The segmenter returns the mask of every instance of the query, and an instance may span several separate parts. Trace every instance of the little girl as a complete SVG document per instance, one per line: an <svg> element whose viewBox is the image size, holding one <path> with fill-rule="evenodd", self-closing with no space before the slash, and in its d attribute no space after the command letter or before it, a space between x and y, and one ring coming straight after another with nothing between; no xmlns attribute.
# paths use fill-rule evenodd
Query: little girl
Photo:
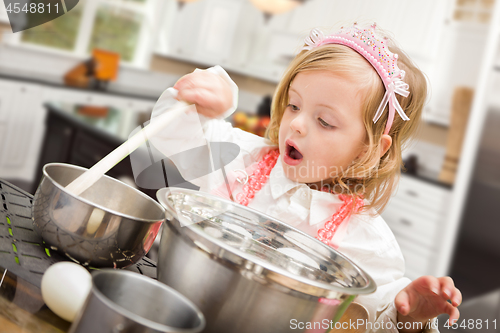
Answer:
<svg viewBox="0 0 500 333"><path fill-rule="evenodd" d="M234 142L241 148L237 158L221 169L203 177L192 171L203 169L203 159L183 158L181 153L171 158L183 175L205 191L220 195L268 214L301 230L340 251L371 275L377 284L377 292L357 297L355 301L366 308L371 323L385 324L371 327L384 327L386 332L405 332L436 331L436 327L426 326L429 320L442 313L448 313L451 323L459 317L458 307L462 296L449 277L424 276L412 281L404 277L404 259L392 232L378 213L387 203L397 183L402 163L401 150L414 132L419 122L427 91L425 78L406 55L386 37L381 37L376 26L362 28L355 24L327 37L317 30L312 31L302 50L291 63L278 86L273 99L271 122L265 139L234 128L223 119L236 109L237 87L220 66L203 71L198 70L180 79L174 87L179 93L175 97L168 90L160 98L153 112L153 118L170 107L176 98L195 105L197 112L188 113L151 142L154 146L167 156L211 142ZM422 323L420 327L404 323Z"/></svg>

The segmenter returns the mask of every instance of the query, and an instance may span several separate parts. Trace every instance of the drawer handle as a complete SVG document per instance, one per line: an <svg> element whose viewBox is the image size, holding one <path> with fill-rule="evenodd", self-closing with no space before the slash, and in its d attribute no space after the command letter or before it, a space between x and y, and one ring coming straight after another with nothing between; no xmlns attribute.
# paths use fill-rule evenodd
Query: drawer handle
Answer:
<svg viewBox="0 0 500 333"><path fill-rule="evenodd" d="M402 218L401 220L400 218L400 222L405 225L410 226L412 226L412 222L406 219Z"/></svg>
<svg viewBox="0 0 500 333"><path fill-rule="evenodd" d="M414 197L418 197L418 193L414 191L410 190L407 190L407 194Z"/></svg>

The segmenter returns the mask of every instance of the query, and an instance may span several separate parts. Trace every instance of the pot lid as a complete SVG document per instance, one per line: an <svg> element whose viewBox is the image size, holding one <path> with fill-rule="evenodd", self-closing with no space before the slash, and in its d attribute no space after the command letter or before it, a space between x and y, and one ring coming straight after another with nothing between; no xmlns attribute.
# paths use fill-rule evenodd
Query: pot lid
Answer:
<svg viewBox="0 0 500 333"><path fill-rule="evenodd" d="M354 295L373 293L376 289L376 284L368 274L341 253L305 233L274 218L242 205L207 193L180 188L162 188L157 193L158 200L167 211L167 223L178 230L183 236L188 238L202 250L209 253L211 257L239 270L244 276L267 283L275 283L293 290L320 297L332 298L341 293Z"/></svg>

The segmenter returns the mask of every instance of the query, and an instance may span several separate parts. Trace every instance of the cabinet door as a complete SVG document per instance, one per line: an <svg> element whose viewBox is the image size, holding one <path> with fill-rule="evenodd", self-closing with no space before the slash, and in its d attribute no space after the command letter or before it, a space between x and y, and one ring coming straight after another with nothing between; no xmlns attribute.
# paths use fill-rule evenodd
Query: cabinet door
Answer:
<svg viewBox="0 0 500 333"><path fill-rule="evenodd" d="M252 55L249 59L248 68L253 68L255 75L274 77L276 82L289 61L299 52L304 40L313 28L320 28L325 33L332 33L339 29L341 25L350 25L357 21L362 25L376 23L383 29L389 32L402 47L419 66L423 71L428 72L432 70L438 54L440 37L444 31L445 21L449 11L450 0L436 1L432 0L414 1L382 0L373 1L367 0L352 0L348 1L332 0L317 0L306 2L287 13L272 18L266 25L256 26L252 38L246 38L247 43L252 43L248 48ZM244 17L249 14L245 10L240 21L244 21Z"/></svg>
<svg viewBox="0 0 500 333"><path fill-rule="evenodd" d="M2 154L3 156L3 151L5 151L6 147L7 128L7 124L5 123L1 123L0 121L0 178L4 177L3 172L3 159Z"/></svg>
<svg viewBox="0 0 500 333"><path fill-rule="evenodd" d="M200 64L209 66L217 64L224 65L232 63L233 42L236 42L236 34L240 18L240 14L245 0L205 0L184 4L173 16L173 22L164 26L161 35L162 40L156 51L161 54L174 57L183 60L193 61ZM169 10L173 10L170 6Z"/></svg>
<svg viewBox="0 0 500 333"><path fill-rule="evenodd" d="M431 249L423 247L420 244L409 241L398 241L405 261L405 276L413 280L421 276L426 275L431 275L434 273L430 270L432 269L433 256L435 255L435 251Z"/></svg>
<svg viewBox="0 0 500 333"><path fill-rule="evenodd" d="M11 84L4 82L0 82L0 123L4 123L7 121L12 110L12 104L14 101L14 94L15 86Z"/></svg>
<svg viewBox="0 0 500 333"><path fill-rule="evenodd" d="M14 88L12 96L13 100L7 124L6 138L1 157L0 169L3 177L10 178L24 179L29 181L33 180L37 160L43 133L43 125L44 111L41 105L42 88L37 85L14 83Z"/></svg>
<svg viewBox="0 0 500 333"><path fill-rule="evenodd" d="M168 39L165 50L166 54L181 57L192 57L195 53L196 48L200 37L201 22L205 11L207 7L207 1L196 1L198 2L184 4L182 8L178 8L173 20L172 24L167 27L167 34L161 37Z"/></svg>
<svg viewBox="0 0 500 333"><path fill-rule="evenodd" d="M450 3L449 0L437 1L433 0L411 1L387 0L353 0L347 1L333 0L320 0L309 2L293 11L289 24L288 31L304 36L314 27L327 28L341 24L349 25L356 21L363 24L376 22L380 27L391 33L402 47L410 56L425 60L433 58L437 55L439 38L444 26Z"/></svg>
<svg viewBox="0 0 500 333"><path fill-rule="evenodd" d="M341 7L333 10L334 6L339 7L336 1L328 0L319 0L315 1L309 1L304 3L287 14L289 16L288 25L286 29L287 31L304 38L308 35L311 29L316 28L324 29L332 26L340 22L332 17L331 12L335 13L344 8L349 7L352 2L357 2L351 0L342 2Z"/></svg>
<svg viewBox="0 0 500 333"><path fill-rule="evenodd" d="M439 252L440 239L447 221L448 207L451 195L451 190L441 186L403 175L400 180L397 192L381 215L393 232L400 246L406 261L407 276L413 278L428 274L435 274L435 264L443 253Z"/></svg>
<svg viewBox="0 0 500 333"><path fill-rule="evenodd" d="M3 23L9 23L8 14L7 16L6 8L5 6L1 6L0 4L0 22Z"/></svg>
<svg viewBox="0 0 500 333"><path fill-rule="evenodd" d="M38 177L34 180L38 182L41 178L43 166L48 163L67 163L71 154L71 147L74 140L75 131L72 125L68 123L65 119L60 118L60 116L53 113L49 112L46 122L47 125L45 137L39 161L40 161L37 172L38 172Z"/></svg>
<svg viewBox="0 0 500 333"><path fill-rule="evenodd" d="M15 97L15 86L10 83L1 81L0 84L0 177L5 177L5 173L3 167L5 159L3 155L8 148L8 142L7 138L10 133L8 133L8 121L12 112L14 107Z"/></svg>
<svg viewBox="0 0 500 333"><path fill-rule="evenodd" d="M221 64L228 63L230 59L233 41L235 37L235 30L242 5L242 0L207 0L207 5L201 22L199 38L195 54L195 58L201 58L212 63L217 63Z"/></svg>

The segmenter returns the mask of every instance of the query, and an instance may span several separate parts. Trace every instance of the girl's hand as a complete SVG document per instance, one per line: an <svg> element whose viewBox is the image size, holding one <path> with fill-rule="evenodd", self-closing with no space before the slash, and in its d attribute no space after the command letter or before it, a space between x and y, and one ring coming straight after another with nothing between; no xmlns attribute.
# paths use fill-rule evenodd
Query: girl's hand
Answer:
<svg viewBox="0 0 500 333"><path fill-rule="evenodd" d="M208 117L217 117L223 114L232 106L233 102L232 92L230 86L223 78L216 74L203 70L196 71L184 76L172 87L178 90L177 99L185 101L188 103L196 105L197 112Z"/></svg>
<svg viewBox="0 0 500 333"><path fill-rule="evenodd" d="M439 315L445 313L450 316L449 321L450 325L459 318L459 311L456 307L461 304L462 298L461 292L454 286L453 280L449 277L442 277L438 278L431 276L422 276L411 283L405 288L398 293L395 299L395 305L398 311L398 322L423 322L424 326L426 321ZM451 304L447 301L450 300Z"/></svg>

